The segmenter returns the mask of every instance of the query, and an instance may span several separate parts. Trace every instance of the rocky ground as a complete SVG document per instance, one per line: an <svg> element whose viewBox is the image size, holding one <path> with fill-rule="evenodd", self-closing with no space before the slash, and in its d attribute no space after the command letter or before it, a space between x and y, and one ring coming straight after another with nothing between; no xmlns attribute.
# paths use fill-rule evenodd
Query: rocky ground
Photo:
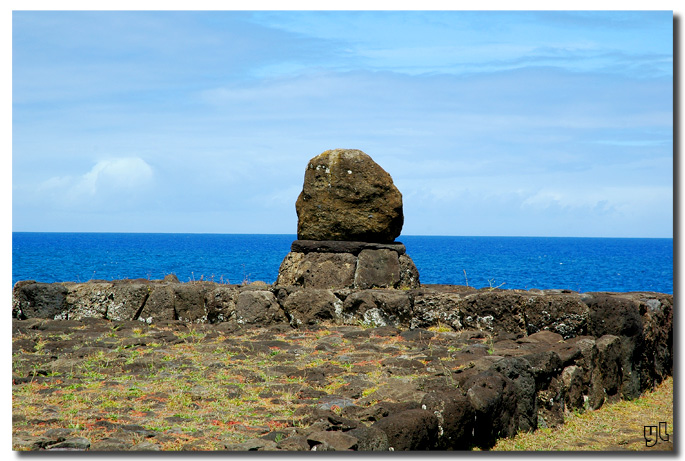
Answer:
<svg viewBox="0 0 685 461"><path fill-rule="evenodd" d="M594 339L581 337L564 341L560 335L546 331L527 336L497 335L471 330L456 331L442 327L406 329L389 326L376 328L321 324L297 330L286 324L236 330L228 324L189 324L179 321L145 322L87 318L80 320L13 319L13 449L18 450L389 450L490 448L500 436L560 423L576 398L576 412L588 407L588 398L583 399L581 376L562 377L562 370L573 372L588 356L588 343L597 350Z"/></svg>
<svg viewBox="0 0 685 461"><path fill-rule="evenodd" d="M149 326L141 322L123 322L89 319L81 321L15 320L13 343L13 445L16 450L59 449L121 450L235 450L263 449L308 450L314 447L344 449L389 449L391 443L383 431L369 427L384 415L420 408L422 388L436 379L451 383L461 367L475 366L469 361L457 366L452 357L462 348L485 349L486 338L481 335L399 330L391 327L367 329L357 327L325 326L301 331L285 327L228 332L220 325L187 325L177 321Z"/></svg>
<svg viewBox="0 0 685 461"><path fill-rule="evenodd" d="M254 284L235 287L207 282L182 284L166 278L162 281L92 281L85 284L18 282L13 289L13 446L15 450L337 450L406 450L491 449L499 439L563 424L567 416L601 408L606 403L635 399L673 374L673 296L659 293L579 293L557 290L505 290L436 285L412 289L330 289Z"/></svg>

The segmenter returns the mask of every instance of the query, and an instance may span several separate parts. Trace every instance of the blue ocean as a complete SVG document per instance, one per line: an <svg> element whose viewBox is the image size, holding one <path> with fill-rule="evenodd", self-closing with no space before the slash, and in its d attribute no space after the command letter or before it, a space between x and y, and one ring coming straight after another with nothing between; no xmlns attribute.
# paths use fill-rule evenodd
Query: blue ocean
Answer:
<svg viewBox="0 0 685 461"><path fill-rule="evenodd" d="M509 237L402 236L398 240L405 244L420 273L421 282L427 284L456 284L477 287L499 287L507 289L567 289L580 292L597 291L651 291L673 294L673 239L667 239ZM22 280L49 282L128 279L160 279L169 274L176 274L180 281L207 280L223 283L239 284L248 281L275 282L280 265L296 235L183 234L91 233L38 233L14 232L13 236L12 283Z"/></svg>

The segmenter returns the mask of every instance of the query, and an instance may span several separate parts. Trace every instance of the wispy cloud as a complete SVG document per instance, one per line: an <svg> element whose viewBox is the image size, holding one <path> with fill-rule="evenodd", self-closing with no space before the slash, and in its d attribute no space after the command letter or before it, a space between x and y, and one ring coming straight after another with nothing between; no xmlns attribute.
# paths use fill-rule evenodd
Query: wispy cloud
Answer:
<svg viewBox="0 0 685 461"><path fill-rule="evenodd" d="M153 188L154 176L153 168L141 158L134 157L108 159L99 161L86 173L76 176L58 176L52 177L36 185L33 191L20 190L23 194L35 195L37 200L45 200L45 204L62 209L77 209L90 210L105 207L111 210L119 210L130 206L139 198Z"/></svg>
<svg viewBox="0 0 685 461"><path fill-rule="evenodd" d="M672 156L673 142L672 17L666 12L258 12L14 12L13 17L13 186L14 226L19 230L42 229L34 216L50 212L50 226L79 230L125 230L130 216L144 199L146 212L136 216L136 229L229 232L295 232L294 203L308 159L329 148L360 148L389 170L405 197L405 233L556 235L603 235L628 230L636 235L665 235L672 226ZM107 209L112 217L93 220L79 209ZM658 233L644 222L666 220Z"/></svg>

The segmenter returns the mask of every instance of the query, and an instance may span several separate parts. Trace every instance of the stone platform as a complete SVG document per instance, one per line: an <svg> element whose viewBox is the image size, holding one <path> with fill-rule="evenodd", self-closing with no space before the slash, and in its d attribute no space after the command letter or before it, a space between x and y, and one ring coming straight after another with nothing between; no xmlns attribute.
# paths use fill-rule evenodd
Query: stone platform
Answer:
<svg viewBox="0 0 685 461"><path fill-rule="evenodd" d="M291 246L291 252L286 255L280 267L276 285L299 286L306 288L335 289L346 288L366 289L373 288L418 288L420 284L418 271L411 258L407 255L405 246L401 242L385 243L378 243L346 241L295 240Z"/></svg>
<svg viewBox="0 0 685 461"><path fill-rule="evenodd" d="M673 373L673 295L654 293L579 293L557 290L503 290L434 285L411 290L373 289L311 289L261 284L242 286L166 281L126 280L49 284L19 282L13 292L13 447L17 449L166 450L449 450L491 447L498 438L561 424L568 412L591 410L618 399L634 399ZM86 394L92 404L74 414L69 410Z"/></svg>

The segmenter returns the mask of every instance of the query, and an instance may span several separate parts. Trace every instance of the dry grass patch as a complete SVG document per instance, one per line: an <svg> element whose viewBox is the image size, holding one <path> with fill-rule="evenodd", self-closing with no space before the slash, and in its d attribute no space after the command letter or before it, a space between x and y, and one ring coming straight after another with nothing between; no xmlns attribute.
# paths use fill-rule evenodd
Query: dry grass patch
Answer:
<svg viewBox="0 0 685 461"><path fill-rule="evenodd" d="M500 451L664 451L673 450L673 378L669 377L652 392L645 393L641 398L631 401L622 401L612 404L607 404L597 411L588 411L582 414L567 415L564 426L553 429L541 429L531 433L522 433L512 438L500 440L493 449ZM645 445L644 426L658 426L660 422L666 422L669 436L669 442L659 440L652 448Z"/></svg>

